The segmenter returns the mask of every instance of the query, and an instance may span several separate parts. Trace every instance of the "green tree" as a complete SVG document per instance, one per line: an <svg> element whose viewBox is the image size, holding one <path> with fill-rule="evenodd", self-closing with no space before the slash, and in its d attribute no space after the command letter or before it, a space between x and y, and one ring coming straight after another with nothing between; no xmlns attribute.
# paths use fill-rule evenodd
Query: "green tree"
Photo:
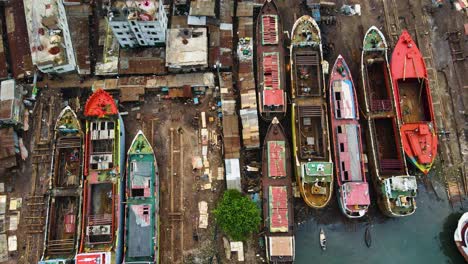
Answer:
<svg viewBox="0 0 468 264"><path fill-rule="evenodd" d="M216 222L221 228L232 240L239 241L245 240L252 233L258 230L261 222L261 218L260 211L254 202L247 197L243 196L238 190L227 190L213 212Z"/></svg>

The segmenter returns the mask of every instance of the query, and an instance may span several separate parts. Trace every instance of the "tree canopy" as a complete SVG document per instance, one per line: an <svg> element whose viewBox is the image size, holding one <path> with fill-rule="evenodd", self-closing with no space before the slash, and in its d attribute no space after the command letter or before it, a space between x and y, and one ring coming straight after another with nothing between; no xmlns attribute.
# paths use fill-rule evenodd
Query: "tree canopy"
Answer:
<svg viewBox="0 0 468 264"><path fill-rule="evenodd" d="M216 208L213 212L217 223L221 228L232 240L239 241L245 240L252 233L258 230L261 222L260 210L253 201L236 190L227 190L223 195Z"/></svg>

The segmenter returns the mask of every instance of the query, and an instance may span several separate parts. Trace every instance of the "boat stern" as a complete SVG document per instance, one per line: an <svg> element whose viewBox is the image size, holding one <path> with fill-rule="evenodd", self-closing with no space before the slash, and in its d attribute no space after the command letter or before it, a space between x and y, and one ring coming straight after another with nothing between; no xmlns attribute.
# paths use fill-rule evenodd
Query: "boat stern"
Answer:
<svg viewBox="0 0 468 264"><path fill-rule="evenodd" d="M359 218L364 216L367 212L368 208L370 204L369 187L367 182L345 182L340 188L340 194L339 199L341 208L344 214L349 218Z"/></svg>
<svg viewBox="0 0 468 264"><path fill-rule="evenodd" d="M333 162L305 162L301 163L300 172L300 188L301 194L306 204L313 208L319 209L325 207L329 202L331 198L333 190Z"/></svg>
<svg viewBox="0 0 468 264"><path fill-rule="evenodd" d="M416 202L415 198L417 194L417 181L415 176L410 176L404 175L402 176L396 176L388 178L383 181L382 191L386 205L385 206L387 209L389 216L394 217L399 217L412 215L416 209Z"/></svg>
<svg viewBox="0 0 468 264"><path fill-rule="evenodd" d="M401 131L403 143L404 150L406 155L411 163L422 172L427 175L431 168L437 153L437 148L438 140L433 127L431 123L412 123L410 124L403 124L401 127Z"/></svg>
<svg viewBox="0 0 468 264"><path fill-rule="evenodd" d="M76 255L75 260L75 264L110 264L111 262L111 253L109 252L96 252L94 253L81 253Z"/></svg>

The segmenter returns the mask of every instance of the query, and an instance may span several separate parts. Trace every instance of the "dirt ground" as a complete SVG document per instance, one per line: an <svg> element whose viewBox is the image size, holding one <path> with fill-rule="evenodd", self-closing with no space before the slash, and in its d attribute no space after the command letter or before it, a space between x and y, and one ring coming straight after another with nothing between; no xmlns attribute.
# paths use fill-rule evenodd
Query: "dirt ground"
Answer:
<svg viewBox="0 0 468 264"><path fill-rule="evenodd" d="M466 71L466 38L463 32L463 24L468 22L465 15L452 9L448 3L437 9L430 8L428 0L404 1L383 0L358 1L361 5L362 15L349 17L333 12L336 17L336 23L332 25L321 25L325 56L331 67L338 54L342 54L350 67L355 83L359 85L359 67L362 39L367 28L374 24L385 33L392 49L401 29L407 28L416 40L432 72L430 76L440 144L437 162L427 181L421 180L436 193L439 185L448 190L453 208L466 208L466 169L467 161L466 132L467 78L463 77ZM145 95L143 103L122 105L121 112L127 111L128 115L124 116L127 148L138 130L142 129L154 146L160 173L161 197L160 211L161 221L161 263L209 263L214 256L226 263L236 262L224 259L221 232L215 229L213 215L209 215L208 229L197 228L199 219L198 201L208 202L208 211L212 210L224 188L224 182L216 180L219 168L223 163L217 138L213 138L208 157L212 178L210 190L202 190L202 186L211 182L198 170L192 170L192 157L201 155L200 122L193 119L203 111L214 118L214 122L207 122L209 131L219 132L219 121L215 112L209 110L214 101L214 95L208 93L198 106L180 101L159 101L157 96L150 93ZM4 263L36 263L42 252L42 229L31 229L31 223L26 217L40 217L44 215L44 208L38 210L37 215L31 215L32 204L40 202L44 194L44 187L49 175L48 154L50 143L37 143L39 130L51 130L54 124L47 120L55 120L65 100L72 102L71 98L79 97L82 105L86 100L89 89L58 90L60 86L79 87L90 87L92 80L79 84L79 78L72 76L59 80L45 80L51 89L42 93L30 119L30 130L25 135L25 140L30 156L26 161L20 161L17 169L0 172L0 181L5 183L9 198L22 197L21 221L17 231L7 233L18 235L18 252L10 256L10 261ZM353 223L343 219L334 205L318 212L307 207L301 199L295 199L295 216L297 224L312 216L324 223L341 219L349 228L353 228ZM290 32L295 19L310 12L301 1L278 0L284 30ZM257 263L262 261L256 254L265 254L258 247L259 235L255 235L246 245L246 263ZM261 160L258 152L242 152L243 161ZM40 105L52 107L51 116L39 119ZM369 218L378 220L382 217L376 208L371 208ZM248 184L254 182L243 178L244 190L256 187ZM337 10L346 1L338 0L336 4ZM287 130L290 124L286 119L284 126ZM263 134L267 124L261 124ZM140 106L139 110L131 109Z"/></svg>
<svg viewBox="0 0 468 264"><path fill-rule="evenodd" d="M163 263L204 263L216 254L216 233L214 229L213 217L209 215L208 229L198 228L199 215L198 206L199 201L206 201L208 205L208 213L212 210L221 192L224 188L224 181L217 181L218 168L223 166L219 145L212 145L209 149L208 161L212 179L210 189L204 191L202 187L211 181L202 175L204 171L192 169L192 157L202 156L202 144L200 136L201 118L195 119L202 112L206 112L208 131L218 131L219 121L214 111L210 111L210 105L214 104L213 95L207 95L203 98L198 106L180 101L158 100L155 96L147 95L144 103L140 105L141 109L136 111L130 111L135 105L125 105L125 109L129 110L128 116L124 116L126 128L126 139L128 144L139 129L143 130L153 144L159 168L161 201L160 206L161 225L160 230L161 253L160 258ZM217 144L217 138L213 138L210 143ZM137 117L138 113L142 113L139 120ZM213 121L209 122L209 117L213 117Z"/></svg>

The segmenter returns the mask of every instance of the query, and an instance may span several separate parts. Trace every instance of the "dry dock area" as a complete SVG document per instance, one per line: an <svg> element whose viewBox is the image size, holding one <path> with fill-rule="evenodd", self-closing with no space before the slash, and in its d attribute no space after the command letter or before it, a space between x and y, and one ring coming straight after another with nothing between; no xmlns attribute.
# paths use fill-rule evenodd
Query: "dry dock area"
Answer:
<svg viewBox="0 0 468 264"><path fill-rule="evenodd" d="M207 48L207 67L183 67L170 70L164 63L166 48L162 45L151 52L142 47L133 52L129 49L119 49L110 26L105 27L107 34L103 37L95 36L100 21L104 23L102 1L90 1L90 16L80 17L89 28L79 34L90 34L88 51L91 57L82 62L91 70L86 76L73 72L65 74L43 74L37 83L39 94L35 103L25 107L29 120L20 136L29 155L22 160L19 147L12 147L15 166L0 169L0 201L6 199L6 211L0 215L0 244L7 239L18 248L7 253L0 251L0 263L36 264L42 256L47 212L47 191L51 175L51 164L55 122L62 108L70 105L84 125L83 109L92 89L103 88L115 97L125 125L126 151L137 132L142 130L153 147L158 165L160 189L159 214L160 218L159 255L160 263L214 263L213 258L218 259L218 263L238 263L235 256L228 260L225 253L224 233L216 226L212 211L226 188L225 147L224 137L232 139L230 145L240 149L229 149L240 162L240 189L248 195L261 192L261 148L246 149L242 131L254 131L261 147L269 122L260 118L254 122L241 122L242 98L255 106L255 80L247 76L256 76L255 71L258 60L239 63L236 46L240 37L255 42L255 20L263 0L246 1L208 0L179 1L165 0L164 4L173 28L180 28L180 34L188 34L184 27L206 28ZM425 193L417 198L424 220L435 216L428 214L432 205L444 209L444 219L449 213L468 211L468 111L467 45L468 35L468 11L456 11L448 0L440 7L434 7L431 0L378 0L352 1L336 0L334 6L324 4L320 26L323 43L324 58L331 66L339 54L345 58L357 86L361 85L360 63L363 37L368 28L374 25L384 33L389 46L389 59L402 30L407 29L420 49L427 66L439 141L437 157L431 172L426 176L420 173L409 164L410 173L418 177L418 190ZM362 241L361 226L379 225L393 229L398 222L417 227L411 215L403 220L390 220L382 215L377 207L375 190L370 190L371 204L368 216L359 220L349 220L340 214L336 196L324 210L315 210L309 207L299 197L294 198L295 230L301 230L302 241L312 241L318 245L317 226L328 226L327 232L335 232L348 238L355 234ZM20 57L20 50L28 48L25 22L16 14L23 14L22 5L12 4L15 0L5 4L0 0L0 19L0 31L5 48L19 42L7 52L11 77L30 76L32 69L29 51L24 51L24 62ZM285 43L286 93L290 92L289 40L293 24L300 16L313 14L307 3L326 2L315 0L275 0L282 20ZM262 229L244 243L245 263L261 263L265 258ZM103 44L111 60L121 58L115 73L123 67L130 67L119 74L95 76L101 66L93 65L102 55ZM208 3L213 5L213 16L198 20L192 18L190 27L186 16L191 12L182 2ZM360 4L361 15L347 16L340 11L342 4ZM290 105L288 113L281 121L287 137L291 137ZM384 240L382 235L380 247L401 243L410 248L409 240ZM16 81L29 92L24 98L31 97L31 80L21 78ZM310 244L296 245L296 252L302 254L302 260L311 258L305 252ZM0 148L11 142L1 136ZM313 230L300 226L308 222L313 222ZM14 32L21 33L17 42L11 37ZM440 251L447 255L443 245L454 241L443 241ZM155 65L141 69L150 59ZM435 220L438 229L448 229ZM413 238L422 234L415 232L407 234ZM239 131L222 131L228 126ZM242 7L243 15L239 14L238 6ZM289 94L286 103L292 103ZM187 46L186 38L180 42ZM328 75L325 82L328 91ZM331 234L330 241L337 237ZM200 37L195 32L193 38Z"/></svg>

